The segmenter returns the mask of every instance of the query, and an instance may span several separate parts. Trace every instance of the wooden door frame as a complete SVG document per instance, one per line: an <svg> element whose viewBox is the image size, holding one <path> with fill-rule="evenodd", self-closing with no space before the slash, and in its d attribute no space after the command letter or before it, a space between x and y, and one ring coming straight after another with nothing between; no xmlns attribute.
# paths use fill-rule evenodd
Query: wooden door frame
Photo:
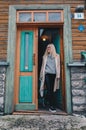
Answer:
<svg viewBox="0 0 86 130"><path fill-rule="evenodd" d="M17 10L22 10L20 9L27 10L25 9L29 10L33 9L32 10L36 9L34 10L39 10L39 5L40 7L40 11L41 9L48 10L52 10L50 9L54 10L56 9L63 10L64 14L64 18L63 33L64 34L63 37L64 52L65 68L65 84L66 88L65 86L66 98L66 110L68 114L72 113L71 95L71 91L70 76L70 71L67 65L68 63L72 61L72 42L71 25L70 10L70 6L66 5L59 5L53 4L48 5L44 4L40 5L41 4L35 4L35 7L34 4L29 4L28 6L26 5L17 5L9 6L9 17L10 15L9 20L8 41L7 58L7 63L8 61L10 65L7 70L6 80L6 84L5 101L5 109L4 113L7 114L13 113L14 109L14 97L13 99L14 95L14 76L15 60L15 51L16 47L15 49L16 41L16 14Z"/></svg>
<svg viewBox="0 0 86 130"><path fill-rule="evenodd" d="M34 52L33 52L35 55L35 62L34 71L36 71L34 75L33 73L33 75L35 78L33 82L33 87L34 85L33 90L34 88L33 93L33 103L36 104L36 110L38 110L38 87L37 89L38 83L37 84L38 78L37 80L38 76L38 27L39 29L38 25L35 25L35 28L34 25L31 29L31 27L28 27L28 25L18 25L17 30L17 38L16 49L15 64L15 75L14 79L15 77L14 81L15 79L14 86L14 106L15 104L14 111L16 107L16 112L19 108L18 107L19 101L18 103L19 98L18 100L19 88L18 90L19 86L19 77L18 79L19 75L20 59L20 42L21 38L20 40L21 36L20 35L21 31L34 31L34 41L35 43L33 49L34 47ZM63 96L62 101L62 108L65 112L65 83L64 76L65 78L64 74L65 76L64 65L64 55L63 40L63 23L60 27L57 25L46 25L45 23L44 27L42 24L41 27L42 29L42 25L44 29L45 28L57 28L59 29L59 33L61 38L60 39L60 47L61 45L60 49L61 53L60 52L61 60L61 65L62 75L61 79L62 83L62 98ZM24 107L23 109L25 109Z"/></svg>

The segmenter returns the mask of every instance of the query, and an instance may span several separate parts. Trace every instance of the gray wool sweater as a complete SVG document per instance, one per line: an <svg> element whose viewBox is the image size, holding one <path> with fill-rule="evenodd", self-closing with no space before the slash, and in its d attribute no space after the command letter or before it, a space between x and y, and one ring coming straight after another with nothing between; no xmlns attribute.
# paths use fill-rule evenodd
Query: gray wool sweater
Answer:
<svg viewBox="0 0 86 130"><path fill-rule="evenodd" d="M45 75L47 73L52 74L56 74L56 68L55 59L56 58L52 57L53 56L49 54L47 58L47 60L45 68Z"/></svg>

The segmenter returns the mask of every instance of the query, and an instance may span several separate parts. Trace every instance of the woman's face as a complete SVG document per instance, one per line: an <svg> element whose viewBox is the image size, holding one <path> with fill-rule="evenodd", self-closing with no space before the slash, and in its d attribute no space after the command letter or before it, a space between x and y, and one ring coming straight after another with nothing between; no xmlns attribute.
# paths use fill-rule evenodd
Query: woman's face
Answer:
<svg viewBox="0 0 86 130"><path fill-rule="evenodd" d="M47 47L47 51L50 55L51 51L51 46L49 44Z"/></svg>

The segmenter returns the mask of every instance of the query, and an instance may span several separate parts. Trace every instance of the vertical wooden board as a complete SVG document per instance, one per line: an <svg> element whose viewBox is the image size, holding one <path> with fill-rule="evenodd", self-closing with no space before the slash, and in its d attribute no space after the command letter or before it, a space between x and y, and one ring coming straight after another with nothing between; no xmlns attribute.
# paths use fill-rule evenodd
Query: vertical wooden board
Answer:
<svg viewBox="0 0 86 130"><path fill-rule="evenodd" d="M60 61L61 67L61 83L63 87L62 88L62 97L63 103L62 106L63 104L63 109L66 110L66 105L65 92L65 86L66 88L65 83L65 68L64 70L65 66L64 53L65 47L64 49L63 40L63 29L61 27L60 32L60 38L61 36L60 43L60 53L61 63Z"/></svg>
<svg viewBox="0 0 86 130"><path fill-rule="evenodd" d="M31 103L32 101L32 76L20 76L20 81L19 94L19 102L22 103L22 102Z"/></svg>
<svg viewBox="0 0 86 130"><path fill-rule="evenodd" d="M18 94L19 86L18 88L19 82L19 75L20 63L20 59L19 61L20 57L20 29L18 29L17 32L17 39L16 50L15 54L16 52L15 59L16 59L15 62L15 72L14 85L14 102L17 103L18 103Z"/></svg>

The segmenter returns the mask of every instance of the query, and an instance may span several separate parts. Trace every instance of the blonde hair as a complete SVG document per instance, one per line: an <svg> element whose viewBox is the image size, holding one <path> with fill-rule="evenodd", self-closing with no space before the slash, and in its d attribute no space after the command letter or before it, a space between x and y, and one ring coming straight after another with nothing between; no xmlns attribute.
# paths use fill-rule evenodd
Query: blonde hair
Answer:
<svg viewBox="0 0 86 130"><path fill-rule="evenodd" d="M50 54L54 57L56 57L56 53L57 55L55 47L53 44L54 43L51 43L46 46L48 47L49 45L51 47L51 51ZM48 55L47 47L46 49L44 55L44 57Z"/></svg>

